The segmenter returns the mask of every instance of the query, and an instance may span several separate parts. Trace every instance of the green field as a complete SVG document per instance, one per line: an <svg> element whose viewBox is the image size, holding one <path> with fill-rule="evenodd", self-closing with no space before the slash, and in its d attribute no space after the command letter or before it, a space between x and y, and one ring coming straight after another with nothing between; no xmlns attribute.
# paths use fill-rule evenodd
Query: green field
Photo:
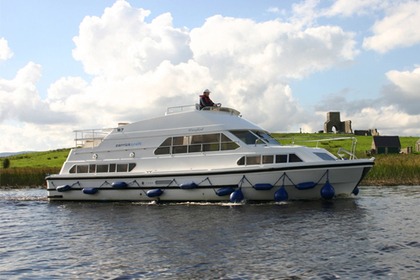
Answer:
<svg viewBox="0 0 420 280"><path fill-rule="evenodd" d="M9 168L4 169L2 163L0 166L0 186L39 186L44 184L44 179L46 174L58 173L63 163L66 159L70 149L61 149L52 151L38 152L34 152L8 157L10 164ZM407 154L384 155L372 155L376 158L374 167L362 183L364 185L420 185L420 153ZM352 139L345 139L332 141L327 139L336 138L343 138L347 135L328 134L318 133L313 134L287 133L276 133L272 135L284 145L290 145L292 144L324 148L336 155L340 147L341 147L351 152L352 143ZM372 136L350 136L355 138L357 142L356 155L359 158L370 158L371 156L365 153L371 149L372 141ZM414 147L418 137L400 137L401 148Z"/></svg>

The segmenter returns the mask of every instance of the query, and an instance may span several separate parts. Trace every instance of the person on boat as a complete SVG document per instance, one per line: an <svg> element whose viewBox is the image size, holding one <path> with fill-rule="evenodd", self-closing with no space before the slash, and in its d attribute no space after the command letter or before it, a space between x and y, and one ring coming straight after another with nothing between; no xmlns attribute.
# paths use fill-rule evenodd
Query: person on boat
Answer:
<svg viewBox="0 0 420 280"><path fill-rule="evenodd" d="M200 95L200 110L204 108L205 107L221 106L221 104L219 103L215 103L211 100L209 96L211 90L205 89L202 95Z"/></svg>

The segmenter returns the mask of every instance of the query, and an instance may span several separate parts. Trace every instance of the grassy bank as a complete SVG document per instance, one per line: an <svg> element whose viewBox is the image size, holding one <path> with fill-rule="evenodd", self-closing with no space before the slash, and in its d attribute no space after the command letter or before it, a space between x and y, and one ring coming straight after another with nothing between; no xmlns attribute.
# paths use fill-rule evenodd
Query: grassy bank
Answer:
<svg viewBox="0 0 420 280"><path fill-rule="evenodd" d="M0 186L18 187L19 186L44 186L46 174L51 174L58 173L63 163L67 157L69 149L62 149L51 151L30 153L8 157L10 161L10 167L5 169L0 165ZM375 155L375 166L362 182L361 185L420 185L420 154L414 153L415 154ZM273 135L284 145L296 144L314 147L316 146L324 148L337 155L338 148L342 147L350 151L351 149L351 140L345 140L331 141L326 139L343 136L332 134L293 134L289 133L283 134L278 133ZM372 136L356 136L357 142L357 152L356 154L358 158L366 158L366 151L371 150ZM414 147L418 137L400 137L401 145L404 148L409 146ZM307 141L322 140L320 143Z"/></svg>
<svg viewBox="0 0 420 280"><path fill-rule="evenodd" d="M62 164L66 159L70 149L59 149L61 150L56 150L41 152L34 152L7 157L11 163L8 169L4 169L2 163L0 169L0 187L28 187L43 186L45 183L45 178L47 174L54 174L59 172ZM0 161L1 163L5 158Z"/></svg>

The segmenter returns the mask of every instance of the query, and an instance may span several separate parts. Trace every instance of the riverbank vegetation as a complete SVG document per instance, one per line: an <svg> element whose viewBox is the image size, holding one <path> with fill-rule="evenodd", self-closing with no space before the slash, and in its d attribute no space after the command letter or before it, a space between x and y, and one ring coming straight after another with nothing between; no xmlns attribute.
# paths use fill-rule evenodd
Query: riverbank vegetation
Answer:
<svg viewBox="0 0 420 280"><path fill-rule="evenodd" d="M33 152L11 156L4 158L0 158L1 163L8 158L7 168L1 164L0 167L0 186L5 187L14 187L23 186L28 187L41 186L45 184L45 176L49 174L54 174L59 172L62 164L66 159L70 149L61 149L52 151L38 152ZM361 185L420 185L420 153L406 154L372 155L367 155L371 148L372 140L372 136L353 136L357 142L356 156L360 158L375 156L375 166L361 183ZM352 143L351 139L346 139L349 135L323 134L277 133L273 135L284 145L288 145L293 144L324 148L336 155L340 147L341 147L351 152L352 147ZM401 147L414 147L418 137L400 137ZM340 138L340 140L331 141L330 138Z"/></svg>

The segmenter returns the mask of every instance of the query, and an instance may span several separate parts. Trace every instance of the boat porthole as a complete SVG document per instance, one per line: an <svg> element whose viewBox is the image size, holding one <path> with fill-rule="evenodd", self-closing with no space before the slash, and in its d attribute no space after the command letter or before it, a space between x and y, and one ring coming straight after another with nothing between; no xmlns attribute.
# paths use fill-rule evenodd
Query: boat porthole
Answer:
<svg viewBox="0 0 420 280"><path fill-rule="evenodd" d="M135 156L135 153L133 152L132 152L128 155L132 158L136 157Z"/></svg>

